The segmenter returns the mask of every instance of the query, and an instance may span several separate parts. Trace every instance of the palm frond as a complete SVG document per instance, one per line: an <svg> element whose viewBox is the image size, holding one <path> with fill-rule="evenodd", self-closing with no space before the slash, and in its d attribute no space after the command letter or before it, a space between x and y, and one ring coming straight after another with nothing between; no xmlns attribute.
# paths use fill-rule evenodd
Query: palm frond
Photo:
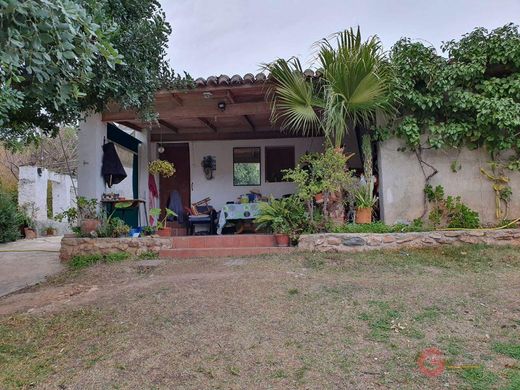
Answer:
<svg viewBox="0 0 520 390"><path fill-rule="evenodd" d="M279 124L282 130L287 130L302 133L305 135L311 135L321 128L321 120L316 110L323 106L323 102L320 98L318 90L319 86L314 84L312 80L307 80L304 74L300 61L296 58L287 60L279 59L269 64L264 65L264 69L269 70L271 81L268 86L268 91L267 95L272 107L271 114L271 121Z"/></svg>
<svg viewBox="0 0 520 390"><path fill-rule="evenodd" d="M296 57L288 60L279 59L263 67L270 72L270 80L268 96L272 104L272 120L280 123L282 128L300 132L307 135L317 128L322 128L328 139L337 146L341 146L349 128L361 124L366 126L375 121L377 115L386 115L394 112L389 93L389 86L393 73L382 49L381 43L376 35L363 41L359 28L355 30L351 28L316 42L316 57L321 76L318 81L314 79L306 79L300 62Z"/></svg>

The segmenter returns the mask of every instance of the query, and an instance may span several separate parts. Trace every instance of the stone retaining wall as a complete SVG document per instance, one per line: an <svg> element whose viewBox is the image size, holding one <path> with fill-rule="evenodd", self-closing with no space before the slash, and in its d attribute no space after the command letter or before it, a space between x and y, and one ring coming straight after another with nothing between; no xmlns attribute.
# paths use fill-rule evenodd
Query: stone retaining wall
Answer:
<svg viewBox="0 0 520 390"><path fill-rule="evenodd" d="M444 245L479 244L508 245L520 245L520 230L516 229L506 229L502 230L483 230L451 231L440 231L409 233L390 233L386 234L370 233L332 233L305 235L300 236L298 247L303 250L317 251L322 252L355 252L379 249L420 248Z"/></svg>
<svg viewBox="0 0 520 390"><path fill-rule="evenodd" d="M101 254L105 254L117 252L125 252L136 255L149 251L158 252L162 249L172 249L172 239L167 237L161 237L123 238L78 238L64 237L61 242L60 260L65 262L78 255Z"/></svg>

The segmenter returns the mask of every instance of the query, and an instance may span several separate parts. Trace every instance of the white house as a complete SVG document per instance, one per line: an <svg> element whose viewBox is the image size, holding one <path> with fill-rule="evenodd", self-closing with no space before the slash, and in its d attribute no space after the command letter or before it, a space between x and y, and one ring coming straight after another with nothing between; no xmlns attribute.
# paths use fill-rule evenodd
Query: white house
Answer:
<svg viewBox="0 0 520 390"><path fill-rule="evenodd" d="M133 111L120 111L116 105L102 114L93 115L80 125L79 148L78 191L80 196L101 199L103 193L113 192L125 197L146 200L148 209L154 202L149 190L148 162L157 159L167 160L175 164L176 174L171 178L155 177L159 193L158 206L166 207L172 191L179 191L184 207L209 197L211 205L218 210L241 195L255 190L266 196L280 197L294 192L294 183L282 181L280 171L294 166L303 153L323 150L323 137L306 137L293 133L283 133L270 122L270 111L265 94L266 77L261 73L257 75L210 77L206 79L196 79L196 88L179 91L159 91L156 96L156 107L159 117L157 125L151 128L142 123ZM106 142L114 142L128 176L125 180L111 188L107 188L101 174L103 152L102 145ZM351 160L352 168L361 168L356 134L351 134L346 148L357 155ZM215 168L209 172L203 168L203 161L208 161L208 155ZM244 167L249 172L246 178L240 176Z"/></svg>

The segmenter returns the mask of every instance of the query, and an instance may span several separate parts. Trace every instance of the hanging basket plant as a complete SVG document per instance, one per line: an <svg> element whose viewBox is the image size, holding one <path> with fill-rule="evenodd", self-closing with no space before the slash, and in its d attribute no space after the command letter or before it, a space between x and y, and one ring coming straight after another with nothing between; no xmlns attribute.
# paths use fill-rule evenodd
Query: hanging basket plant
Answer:
<svg viewBox="0 0 520 390"><path fill-rule="evenodd" d="M164 177L170 177L174 175L176 171L174 164L164 160L156 159L158 160L151 161L149 164L149 171L152 175L156 175L156 174L160 175Z"/></svg>

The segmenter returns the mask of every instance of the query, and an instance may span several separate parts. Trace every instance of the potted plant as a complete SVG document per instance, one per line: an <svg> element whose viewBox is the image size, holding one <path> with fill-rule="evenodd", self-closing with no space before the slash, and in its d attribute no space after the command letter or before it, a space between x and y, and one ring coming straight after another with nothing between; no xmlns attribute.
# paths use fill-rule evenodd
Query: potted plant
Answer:
<svg viewBox="0 0 520 390"><path fill-rule="evenodd" d="M156 228L153 226L148 226L150 225L142 227L142 233L146 236L150 236L156 233Z"/></svg>
<svg viewBox="0 0 520 390"><path fill-rule="evenodd" d="M158 159L150 162L148 167L149 171L150 174L155 175L160 175L167 178L172 176L175 174L176 170L174 166L171 162L163 160Z"/></svg>
<svg viewBox="0 0 520 390"><path fill-rule="evenodd" d="M269 202L264 202L259 204L259 214L255 221L256 229L268 231L273 233L278 246L288 246L291 241L296 241L307 221L308 224L308 215L306 214L304 204L295 196L277 200L272 198Z"/></svg>
<svg viewBox="0 0 520 390"><path fill-rule="evenodd" d="M78 197L76 202L77 204L77 213L80 224L80 229L83 234L88 234L98 228L100 224L97 207L98 207L98 203L96 199L88 199L84 197Z"/></svg>
<svg viewBox="0 0 520 390"><path fill-rule="evenodd" d="M34 207L34 203L27 203L19 208L20 221L24 236L27 239L33 239L37 237L35 226L35 222L34 218L35 212ZM33 209L29 214L29 208Z"/></svg>
<svg viewBox="0 0 520 390"><path fill-rule="evenodd" d="M368 182L370 183L363 184L355 191L355 195L356 215L355 222L359 224L367 224L371 223L372 219L372 214L373 208L377 202L378 198L373 194L373 190L374 186L372 181Z"/></svg>
<svg viewBox="0 0 520 390"><path fill-rule="evenodd" d="M290 242L290 235L291 231L290 227L287 223L283 218L276 218L273 222L272 228L274 233L275 240L278 247L285 247L289 246Z"/></svg>
<svg viewBox="0 0 520 390"><path fill-rule="evenodd" d="M52 226L48 226L45 228L45 232L46 236L54 236L55 234L55 228L52 227Z"/></svg>
<svg viewBox="0 0 520 390"><path fill-rule="evenodd" d="M175 212L167 208L163 209L165 210L164 218L161 220L159 220L161 213L161 208L152 208L149 212L151 216L157 219L157 233L159 236L168 237L172 235L172 229L166 226L167 219L170 217L176 217L177 215Z"/></svg>

